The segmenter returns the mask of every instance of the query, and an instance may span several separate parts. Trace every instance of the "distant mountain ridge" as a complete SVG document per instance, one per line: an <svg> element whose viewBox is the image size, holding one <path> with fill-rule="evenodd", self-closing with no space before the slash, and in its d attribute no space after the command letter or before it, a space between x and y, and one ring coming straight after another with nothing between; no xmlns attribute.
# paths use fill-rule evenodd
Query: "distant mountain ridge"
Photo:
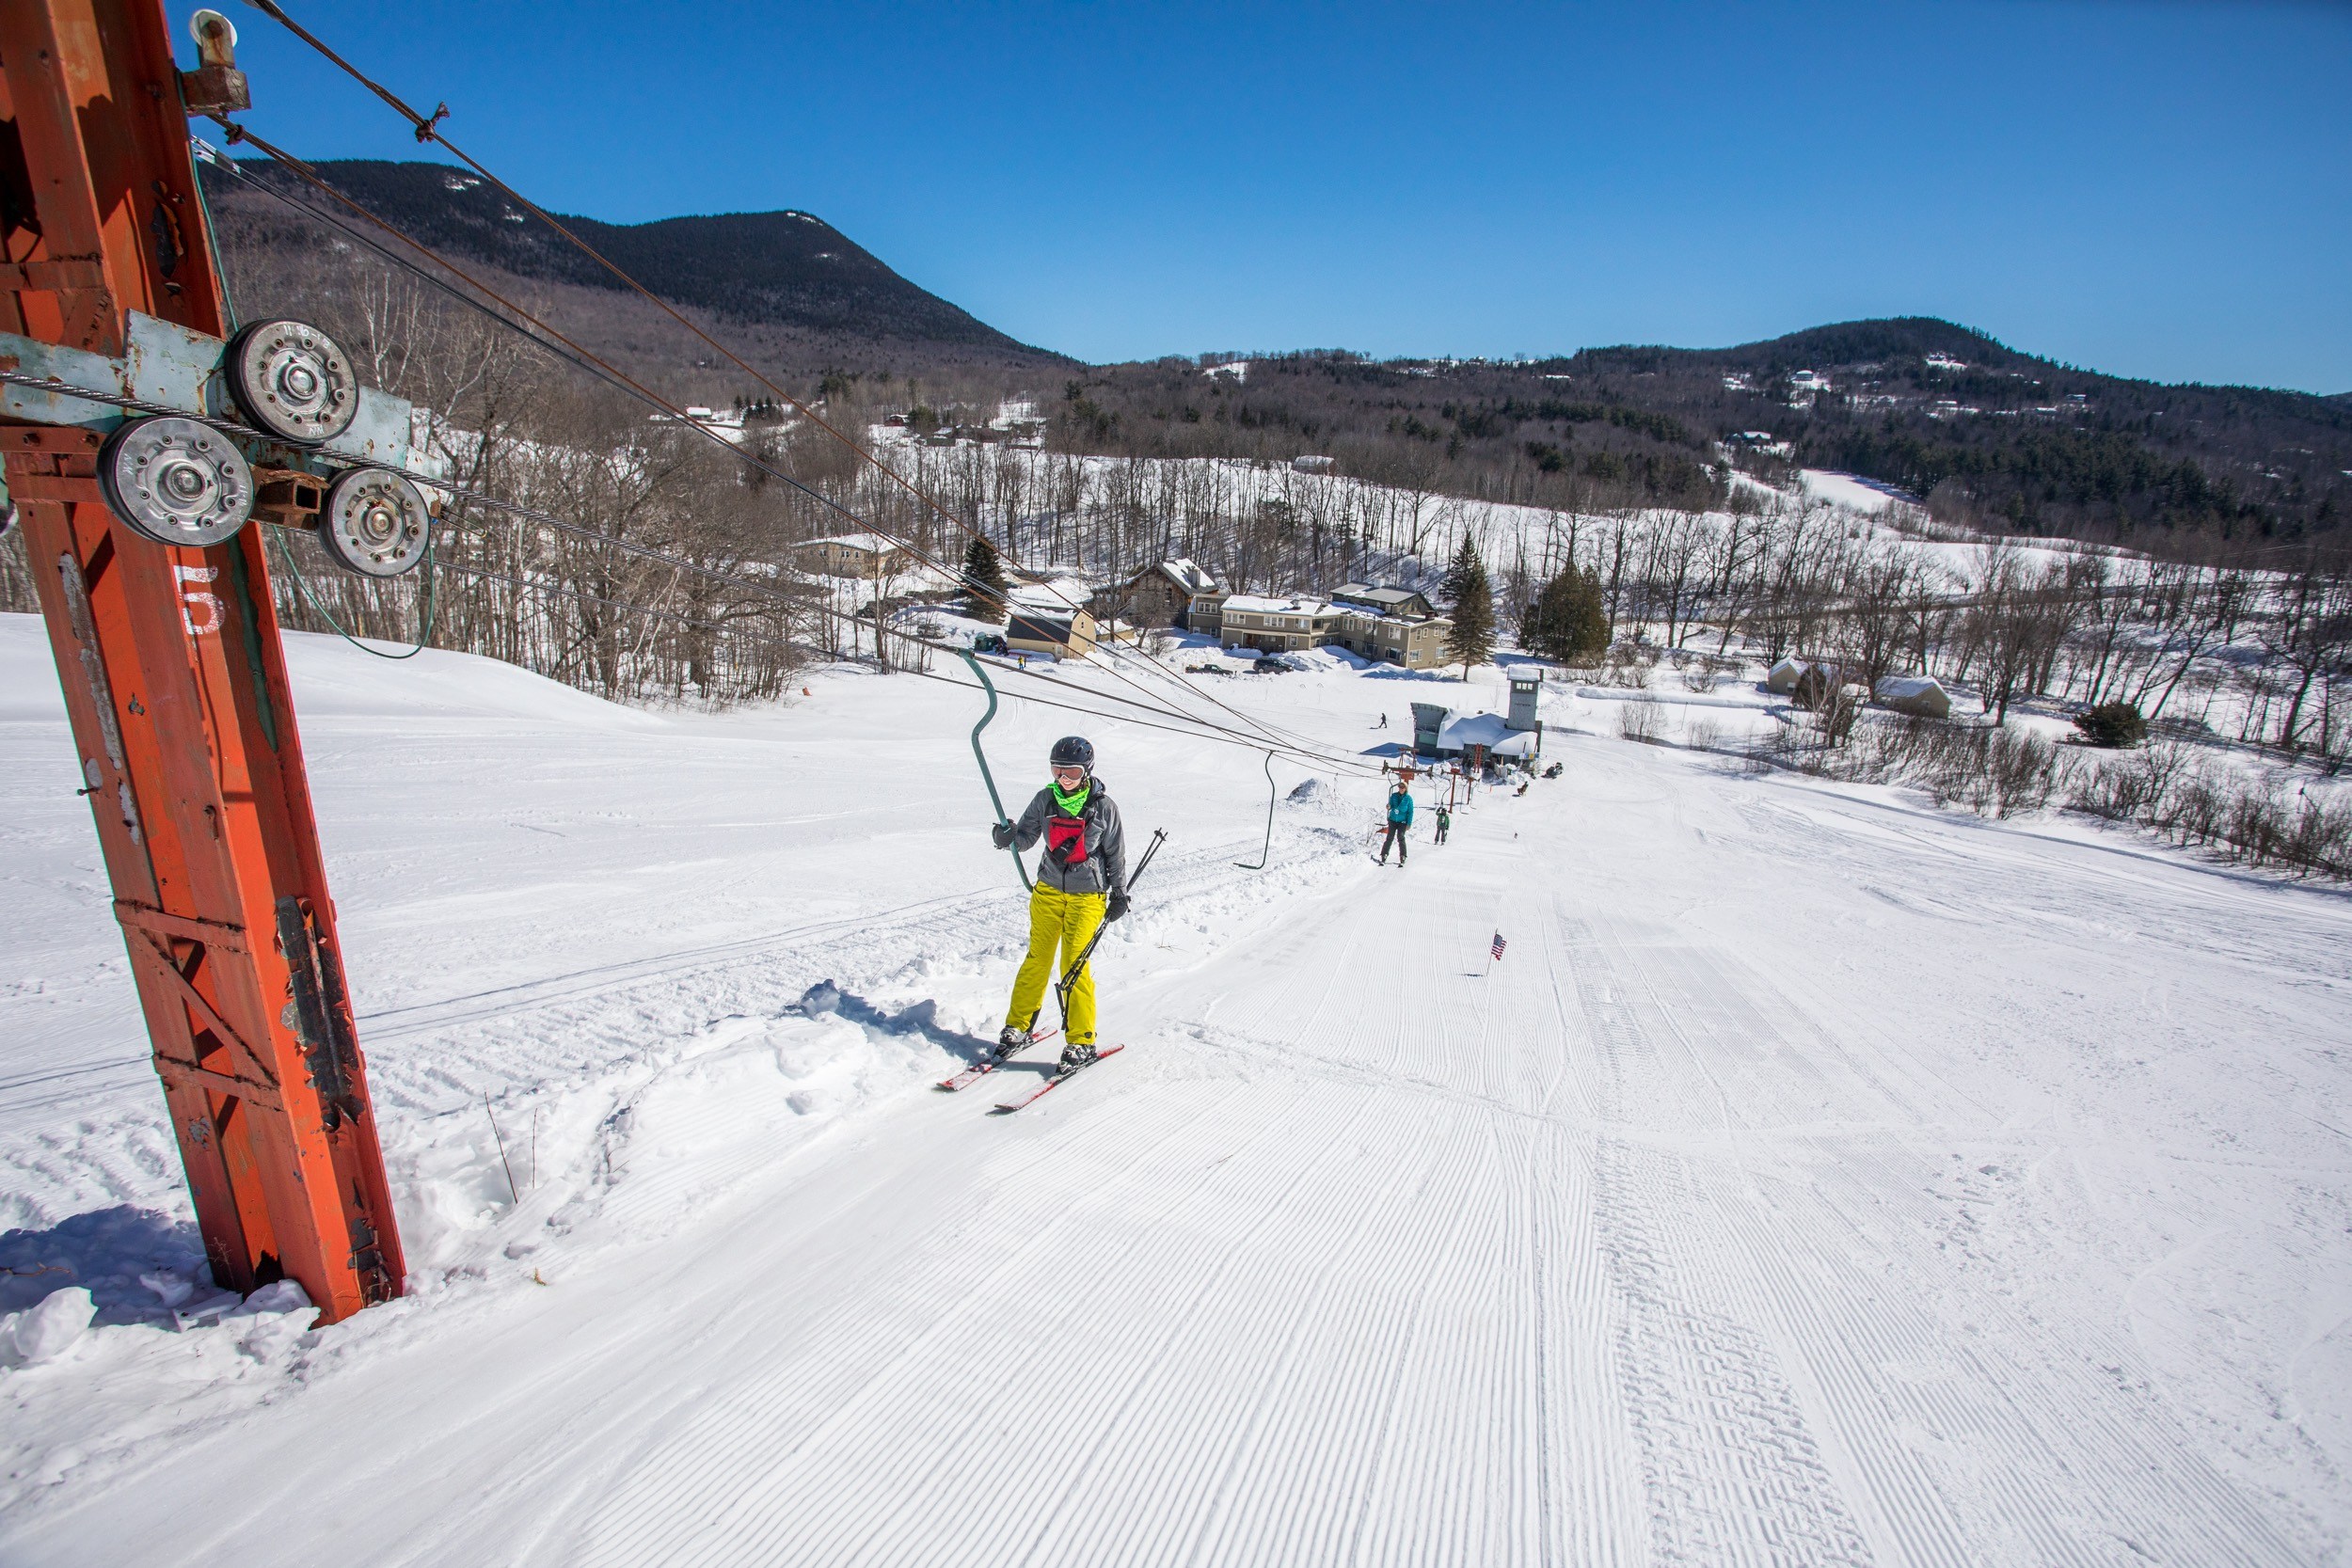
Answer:
<svg viewBox="0 0 2352 1568"><path fill-rule="evenodd" d="M1570 358L1593 365L1632 366L1647 361L1653 370L1669 361L1685 366L1708 366L1775 375L1804 369L1924 365L1932 355L1959 360L1976 370L2036 381L2050 372L2097 385L2104 391L2130 388L2248 395L2276 400L2279 411L2310 418L2312 404L2352 404L2352 393L2320 394L2252 386L2139 381L2065 364L2015 349L1987 333L1933 317L1899 317L1831 324L1731 347L1689 349L1656 345L1620 345L1582 350Z"/></svg>
<svg viewBox="0 0 2352 1568"><path fill-rule="evenodd" d="M688 215L627 226L559 213L561 222L662 299L739 320L851 338L936 343L1023 356L1041 355L904 278L822 219L803 211ZM453 258L486 262L523 278L615 292L625 288L602 266L468 170L440 164L339 159L312 166L328 183L411 237ZM239 163L245 175L299 197L320 199L294 177L263 160Z"/></svg>
<svg viewBox="0 0 2352 1568"><path fill-rule="evenodd" d="M2262 388L2168 386L2103 374L2018 352L1984 333L1935 318L1910 317L1838 323L1723 349L1616 344L1542 360L1372 359L1346 353L1230 356L1096 368L1068 387L1053 438L1111 454L1283 457L1301 451L1332 454L1343 471L1577 512L1644 506L1700 507L1727 501L1719 451L1758 475L1782 479L1791 465L1848 470L1923 496L1941 517L1985 529L2106 539L2330 541L2352 535L2352 400ZM1247 356L1246 375L1221 363Z"/></svg>

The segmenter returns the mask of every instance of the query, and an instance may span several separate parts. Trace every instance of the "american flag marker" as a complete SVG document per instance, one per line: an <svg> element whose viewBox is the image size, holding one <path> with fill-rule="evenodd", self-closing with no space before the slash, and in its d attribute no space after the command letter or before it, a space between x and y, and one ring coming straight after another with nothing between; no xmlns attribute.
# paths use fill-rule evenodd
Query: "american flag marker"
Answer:
<svg viewBox="0 0 2352 1568"><path fill-rule="evenodd" d="M1504 953L1506 942L1502 935L1498 930L1493 937L1490 951L1490 959L1488 969L1489 974L1494 961L1501 959Z"/></svg>

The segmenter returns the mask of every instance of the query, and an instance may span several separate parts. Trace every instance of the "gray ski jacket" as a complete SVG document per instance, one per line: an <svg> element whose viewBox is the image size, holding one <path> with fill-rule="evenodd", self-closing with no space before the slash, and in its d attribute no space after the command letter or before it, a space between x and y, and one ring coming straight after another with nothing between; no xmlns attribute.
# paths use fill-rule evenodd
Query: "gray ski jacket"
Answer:
<svg viewBox="0 0 2352 1568"><path fill-rule="evenodd" d="M1123 832L1120 815L1101 779L1091 779L1089 798L1079 819L1084 822L1085 857L1063 865L1051 847L1038 863L1038 882L1067 894L1104 894L1125 887L1126 866ZM1024 853L1046 834L1049 821L1061 815L1050 786L1040 790L1019 818L1015 831L1015 847Z"/></svg>

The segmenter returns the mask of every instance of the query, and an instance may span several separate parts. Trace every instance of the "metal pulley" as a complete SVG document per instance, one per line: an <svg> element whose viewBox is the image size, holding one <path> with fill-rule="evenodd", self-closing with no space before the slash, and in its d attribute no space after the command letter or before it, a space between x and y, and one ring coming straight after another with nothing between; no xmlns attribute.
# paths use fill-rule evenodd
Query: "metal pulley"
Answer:
<svg viewBox="0 0 2352 1568"><path fill-rule="evenodd" d="M205 547L232 537L249 517L256 495L254 477L244 456L225 436L192 419L166 416L133 420L119 427L102 446L97 464L100 487L115 515L142 536L167 546Z"/></svg>
<svg viewBox="0 0 2352 1568"><path fill-rule="evenodd" d="M342 569L372 578L390 578L411 571L421 562L428 546L433 518L419 489L405 477L383 469L363 467L344 471L330 484L318 515L317 537L328 559Z"/></svg>
<svg viewBox="0 0 2352 1568"><path fill-rule="evenodd" d="M286 318L251 323L231 341L224 363L229 388L241 412L259 429L294 445L314 446L332 439L349 428L358 409L358 381L351 358L333 340L314 326Z"/></svg>

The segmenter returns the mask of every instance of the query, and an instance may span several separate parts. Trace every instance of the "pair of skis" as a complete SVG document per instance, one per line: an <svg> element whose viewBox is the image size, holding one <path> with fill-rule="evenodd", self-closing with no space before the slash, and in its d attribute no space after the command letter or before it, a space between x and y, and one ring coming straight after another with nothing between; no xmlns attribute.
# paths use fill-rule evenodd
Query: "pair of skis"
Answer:
<svg viewBox="0 0 2352 1568"><path fill-rule="evenodd" d="M1009 1114L1025 1108L1076 1073L1121 1051L1123 1047L1115 1045L1101 1049L1092 1058L1075 1068L1058 1069L1046 1076L1034 1087L1009 1101L998 1102L994 1108L997 1113ZM1009 1058L1004 1056L991 1055L939 1083L938 1087L952 1092L960 1091L996 1069ZM1049 1031L1046 1035L1038 1037L1029 1043L1049 1038L1057 1031Z"/></svg>
<svg viewBox="0 0 2352 1568"><path fill-rule="evenodd" d="M937 1084L937 1087L951 1092L961 1091L1009 1060L1010 1053L999 1053L993 1052ZM1049 1040L1058 1034L1058 1029L1052 1029L1032 1037L1020 1049Z"/></svg>

